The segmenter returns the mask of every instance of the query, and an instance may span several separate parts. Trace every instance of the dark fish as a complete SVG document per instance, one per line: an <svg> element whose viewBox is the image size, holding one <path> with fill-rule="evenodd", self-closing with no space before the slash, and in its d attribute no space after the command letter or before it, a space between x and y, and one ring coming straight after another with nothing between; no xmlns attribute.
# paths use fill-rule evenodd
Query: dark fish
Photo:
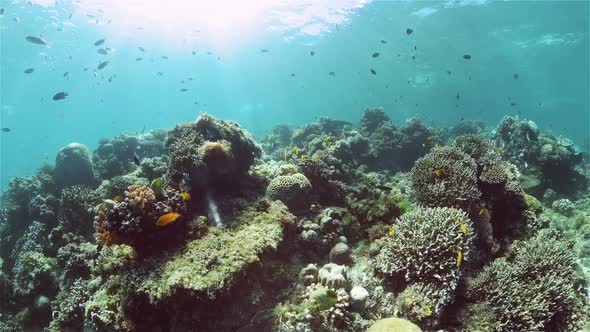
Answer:
<svg viewBox="0 0 590 332"><path fill-rule="evenodd" d="M331 76L335 76L335 72L331 71L333 72L329 72L330 77Z"/></svg>
<svg viewBox="0 0 590 332"><path fill-rule="evenodd" d="M456 95L456 99L460 99L460 93L457 93Z"/></svg>
<svg viewBox="0 0 590 332"><path fill-rule="evenodd" d="M517 105L516 102L512 102L511 101L510 106L516 106Z"/></svg>
<svg viewBox="0 0 590 332"><path fill-rule="evenodd" d="M193 56L196 55L196 51L192 51L192 54Z"/></svg>
<svg viewBox="0 0 590 332"><path fill-rule="evenodd" d="M139 57L134 60L138 61L142 61L144 59L141 57Z"/></svg>
<svg viewBox="0 0 590 332"><path fill-rule="evenodd" d="M392 189L391 187L382 185L377 185L376 188L384 191L391 191Z"/></svg>
<svg viewBox="0 0 590 332"><path fill-rule="evenodd" d="M260 52L263 53L267 53L270 51L267 49L261 49Z"/></svg>
<svg viewBox="0 0 590 332"><path fill-rule="evenodd" d="M415 50L417 50L417 46L415 44L414 49Z"/></svg>
<svg viewBox="0 0 590 332"><path fill-rule="evenodd" d="M11 129L7 127L3 127L2 130L2 132L6 132L7 133L11 131Z"/></svg>
<svg viewBox="0 0 590 332"><path fill-rule="evenodd" d="M189 91L185 88L183 88L179 90L181 91L179 92L184 92Z"/></svg>
<svg viewBox="0 0 590 332"><path fill-rule="evenodd" d="M413 29L409 28L406 29L406 34L409 35L413 33Z"/></svg>
<svg viewBox="0 0 590 332"><path fill-rule="evenodd" d="M140 158L138 157L137 153L134 153L133 156L133 161L135 165L140 166L141 162Z"/></svg>
<svg viewBox="0 0 590 332"><path fill-rule="evenodd" d="M411 58L413 59L411 60L413 60L417 59L416 58L415 54L414 56L413 54Z"/></svg>
<svg viewBox="0 0 590 332"><path fill-rule="evenodd" d="M514 73L513 76L514 79L518 79L519 78L519 74L518 73Z"/></svg>
<svg viewBox="0 0 590 332"><path fill-rule="evenodd" d="M29 69L25 69L24 72L26 74L30 74L34 72L34 68L27 68Z"/></svg>
<svg viewBox="0 0 590 332"><path fill-rule="evenodd" d="M44 39L40 37L28 36L24 39L29 42L35 44L42 45L46 45L47 43Z"/></svg>
<svg viewBox="0 0 590 332"><path fill-rule="evenodd" d="M161 56L162 59L168 59L168 57L166 56Z"/></svg>
<svg viewBox="0 0 590 332"><path fill-rule="evenodd" d="M450 75L452 74L451 70L446 70L446 72L449 76Z"/></svg>
<svg viewBox="0 0 590 332"><path fill-rule="evenodd" d="M377 74L375 70L374 69L370 69L371 74L376 75Z"/></svg>
<svg viewBox="0 0 590 332"><path fill-rule="evenodd" d="M73 13L70 13L68 17L68 19L71 19L73 15Z"/></svg>
<svg viewBox="0 0 590 332"><path fill-rule="evenodd" d="M145 49L144 48L140 46L140 47L137 48L142 52L145 52Z"/></svg>
<svg viewBox="0 0 590 332"><path fill-rule="evenodd" d="M194 79L191 77L186 78L190 81L191 81Z"/></svg>
<svg viewBox="0 0 590 332"><path fill-rule="evenodd" d="M310 53L311 56L314 56L315 54L314 50L313 52L312 50Z"/></svg>
<svg viewBox="0 0 590 332"><path fill-rule="evenodd" d="M97 40L94 44L94 46L98 46L102 45L105 41L105 39L99 39L101 40Z"/></svg>
<svg viewBox="0 0 590 332"><path fill-rule="evenodd" d="M388 42L384 40L381 40L382 45L383 44L386 44Z"/></svg>
<svg viewBox="0 0 590 332"><path fill-rule="evenodd" d="M100 70L106 67L109 63L109 61L105 61L100 63L99 64L97 67L98 70Z"/></svg>
<svg viewBox="0 0 590 332"><path fill-rule="evenodd" d="M5 11L5 9L4 8L0 8L0 15L4 15Z"/></svg>
<svg viewBox="0 0 590 332"><path fill-rule="evenodd" d="M65 72L63 75L63 77L67 77L69 74L69 72Z"/></svg>
<svg viewBox="0 0 590 332"><path fill-rule="evenodd" d="M109 51L114 50L110 47L105 47L106 52L107 51Z"/></svg>
<svg viewBox="0 0 590 332"><path fill-rule="evenodd" d="M163 76L163 72L158 72L156 73L160 76Z"/></svg>
<svg viewBox="0 0 590 332"><path fill-rule="evenodd" d="M295 73L291 73L290 77L291 75L291 77L295 77Z"/></svg>
<svg viewBox="0 0 590 332"><path fill-rule="evenodd" d="M107 55L108 53L109 52L105 49L101 48L97 50L97 53L104 55Z"/></svg>
<svg viewBox="0 0 590 332"><path fill-rule="evenodd" d="M462 56L464 57L463 58L467 60L471 59L471 55L467 54L466 54Z"/></svg>
<svg viewBox="0 0 590 332"><path fill-rule="evenodd" d="M55 101L65 99L68 95L68 93L66 92L61 92L57 93L51 98Z"/></svg>
<svg viewBox="0 0 590 332"><path fill-rule="evenodd" d="M371 55L373 56L371 57L376 58L380 56L380 53L376 52Z"/></svg>

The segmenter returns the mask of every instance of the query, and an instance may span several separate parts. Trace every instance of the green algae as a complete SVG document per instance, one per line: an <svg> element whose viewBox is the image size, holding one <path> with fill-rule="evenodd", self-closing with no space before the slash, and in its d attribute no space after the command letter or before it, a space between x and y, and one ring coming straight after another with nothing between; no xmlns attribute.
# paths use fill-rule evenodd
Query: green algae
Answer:
<svg viewBox="0 0 590 332"><path fill-rule="evenodd" d="M215 294L231 286L238 274L245 271L248 266L260 261L260 257L263 253L276 249L284 237L284 224L290 221L292 217L284 205L276 202L266 211L258 211L253 208L246 210L238 219L239 226L232 229L222 229L211 227L207 235L200 239L188 242L185 248L176 253L171 257L166 257L162 260L156 259L144 268L145 277L141 283L139 290L148 294L152 302L168 298L181 291L185 291L206 296Z"/></svg>

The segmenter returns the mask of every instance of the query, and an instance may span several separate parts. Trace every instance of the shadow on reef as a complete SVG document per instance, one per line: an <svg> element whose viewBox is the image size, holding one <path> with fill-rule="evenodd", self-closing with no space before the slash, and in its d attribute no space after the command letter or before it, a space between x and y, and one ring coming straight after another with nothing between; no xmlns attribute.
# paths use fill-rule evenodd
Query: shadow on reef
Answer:
<svg viewBox="0 0 590 332"><path fill-rule="evenodd" d="M449 128L433 128L414 118L396 126L382 109L367 109L358 123L325 118L299 128L279 125L257 143L239 124L203 114L193 123L181 124L172 129L102 139L92 154L83 144L71 143L58 152L55 165L43 165L34 176L13 178L2 198L0 222L0 331L282 331L577 331L588 327L590 258L590 195L588 191L588 166L579 150L568 140L538 129L532 121L506 116L494 130L474 121L463 121Z"/></svg>

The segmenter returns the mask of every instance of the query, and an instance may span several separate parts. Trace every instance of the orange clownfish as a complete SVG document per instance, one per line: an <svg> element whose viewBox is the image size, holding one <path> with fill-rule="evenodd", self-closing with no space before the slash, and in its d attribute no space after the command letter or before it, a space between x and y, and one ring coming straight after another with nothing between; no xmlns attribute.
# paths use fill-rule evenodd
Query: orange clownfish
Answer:
<svg viewBox="0 0 590 332"><path fill-rule="evenodd" d="M185 201L190 201L191 199L191 195L187 192L183 192L180 194Z"/></svg>
<svg viewBox="0 0 590 332"><path fill-rule="evenodd" d="M169 212L171 213L167 213L161 216L157 219L156 224L158 226L165 226L177 220L180 216L180 214L175 212Z"/></svg>

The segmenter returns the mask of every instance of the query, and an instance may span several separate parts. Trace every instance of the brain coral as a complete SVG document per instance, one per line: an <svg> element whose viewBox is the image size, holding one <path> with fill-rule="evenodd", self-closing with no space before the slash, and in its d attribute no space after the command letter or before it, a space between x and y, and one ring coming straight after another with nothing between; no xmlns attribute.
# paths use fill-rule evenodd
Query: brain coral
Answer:
<svg viewBox="0 0 590 332"><path fill-rule="evenodd" d="M292 210L299 210L307 208L309 204L308 196L312 189L311 183L309 181L306 176L300 173L289 175L278 176L271 181L267 188L267 196L273 200L280 200Z"/></svg>
<svg viewBox="0 0 590 332"><path fill-rule="evenodd" d="M461 262L468 258L473 241L473 233L472 224L466 213L460 210L452 208L418 208L401 216L395 223L388 236L384 238L378 254L375 259L375 267L384 274L402 276L406 281L415 282L425 282L445 286L454 286L460 275Z"/></svg>
<svg viewBox="0 0 590 332"><path fill-rule="evenodd" d="M436 148L422 158L418 159L412 170L412 183L415 190L417 199L419 203L432 207L441 206L461 208L467 211L478 201L481 195L477 185L477 166L474 160L466 154L455 148L449 147Z"/></svg>

